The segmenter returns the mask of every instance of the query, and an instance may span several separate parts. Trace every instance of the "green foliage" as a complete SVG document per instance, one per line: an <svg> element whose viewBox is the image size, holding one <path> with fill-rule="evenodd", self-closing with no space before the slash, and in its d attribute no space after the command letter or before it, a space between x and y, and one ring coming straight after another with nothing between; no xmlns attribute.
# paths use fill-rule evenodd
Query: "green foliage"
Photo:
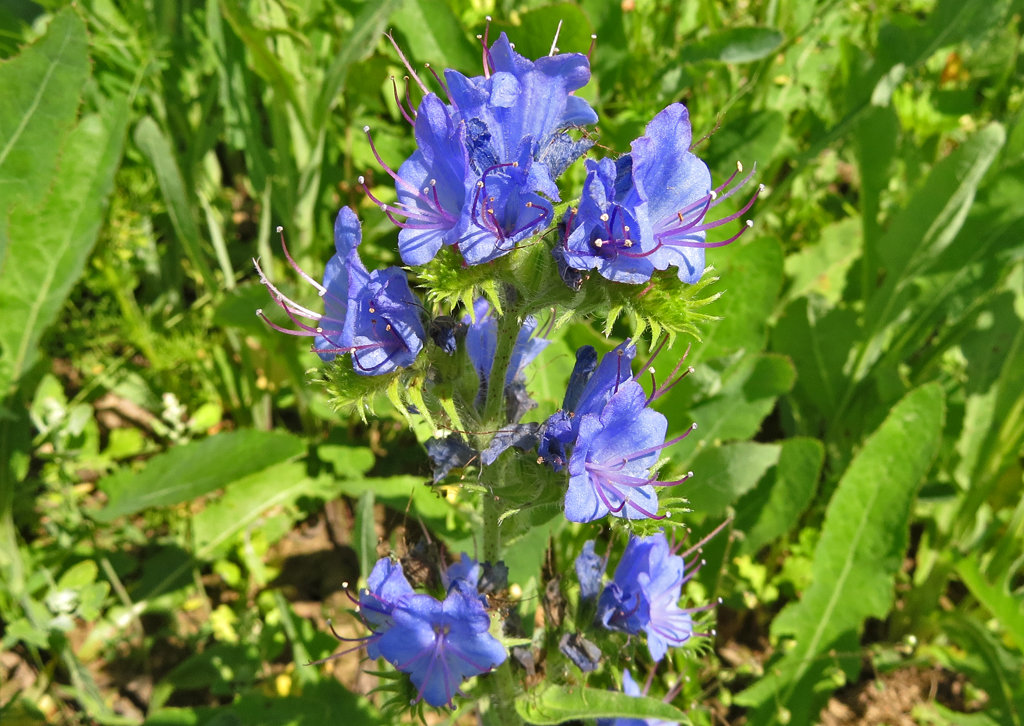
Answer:
<svg viewBox="0 0 1024 726"><path fill-rule="evenodd" d="M512 641L539 652L544 685L518 694L517 712L535 724L629 715L705 724L718 720L813 722L842 684L863 683L909 665L966 679L972 714L949 703L919 706L917 716L950 723L1022 723L1024 505L1020 497L1024 435L1024 125L1019 2L825 3L483 3L455 0L325 4L208 0L154 4L84 0L69 8L20 2L0 7L0 617L5 625L2 646L31 677L15 701L0 704L0 721L135 724L391 722L379 712L391 695L404 710L411 686L390 672L386 692L356 697L355 668L304 667L337 647L322 617L345 618L340 581L357 582L383 553L406 554L426 537L447 551L479 553L481 535L473 497L498 496L507 563L519 595L491 605L514 610L525 630ZM627 527L570 526L560 514L566 480L509 451L499 459L505 485L489 492L476 461L432 486L420 440L453 430L485 437L487 426L475 413L476 381L420 396L416 384L446 366L465 366L430 344L415 368L385 378L358 375L346 356L328 365L254 318L268 300L250 264L254 256L285 294L294 294L271 231L282 224L294 259L316 278L329 254L333 218L341 203L360 208L368 267L395 264L394 230L354 182L361 174L382 201L394 196L360 129L369 124L378 152L394 169L413 151L413 137L397 110L388 76L407 73L383 31L390 30L412 64L480 72L479 34L487 12L527 56L546 55L561 19L560 50L586 52L596 33L592 82L579 92L601 115L596 152L619 155L666 103L688 104L698 152L718 183L742 160L767 187L751 213L758 230L707 254L714 271L688 287L667 270L650 290L589 278L574 292L551 269L553 234L489 265L467 268L445 250L417 278L431 312L461 316L481 293L518 318L533 315L563 334L535 363L527 384L540 405L526 420L541 421L560 403L576 346L607 348L629 334L645 349L665 335L673 344L654 365L659 384L689 344L690 374L659 402L673 436L699 426L660 463L663 479L695 474L663 499L673 518L630 527L702 536L731 516L726 531L702 545L703 566L688 586L694 603L722 597L718 633L659 665L646 700L622 697L615 663L585 675L557 649L558 598L583 631L572 561L587 538L620 548ZM623 645L641 681L645 650ZM717 208L724 217L743 203L737 196ZM670 706L660 696L689 677ZM579 191L579 164L566 175Z"/></svg>
<svg viewBox="0 0 1024 726"><path fill-rule="evenodd" d="M544 726L563 723L568 720L583 718L646 718L670 720L684 724L690 723L684 712L650 697L632 697L622 693L579 687L571 689L549 686L521 696L516 702L516 710L527 722Z"/></svg>

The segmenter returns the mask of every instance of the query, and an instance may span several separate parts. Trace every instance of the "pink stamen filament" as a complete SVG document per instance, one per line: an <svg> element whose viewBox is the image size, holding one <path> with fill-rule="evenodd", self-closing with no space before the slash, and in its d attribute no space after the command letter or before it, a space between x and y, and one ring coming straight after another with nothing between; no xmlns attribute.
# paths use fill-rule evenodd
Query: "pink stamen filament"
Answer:
<svg viewBox="0 0 1024 726"><path fill-rule="evenodd" d="M414 125L415 112L410 105L410 110L408 113L399 95L397 85L397 81L395 77L391 76L394 98L397 107L403 117L410 125ZM408 82L406 88L406 99L408 102ZM412 114L410 117L410 111Z"/></svg>
<svg viewBox="0 0 1024 726"><path fill-rule="evenodd" d="M393 37L388 31L384 34L392 44L404 66L405 66L424 94L430 92L417 75L399 46Z"/></svg>

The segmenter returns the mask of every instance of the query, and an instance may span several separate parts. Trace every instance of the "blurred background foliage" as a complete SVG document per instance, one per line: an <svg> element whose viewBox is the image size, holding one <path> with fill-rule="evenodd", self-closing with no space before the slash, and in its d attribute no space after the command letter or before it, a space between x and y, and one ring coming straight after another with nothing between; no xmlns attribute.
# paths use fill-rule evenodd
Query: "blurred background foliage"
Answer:
<svg viewBox="0 0 1024 726"><path fill-rule="evenodd" d="M268 302L250 261L258 256L285 291L303 295L283 264L272 231L283 224L293 255L306 270L319 270L332 252L332 218L343 203L360 209L368 265L394 263L396 232L356 186L361 173L382 199L394 195L361 130L370 125L380 155L394 167L413 151L413 137L395 105L392 75L404 95L403 67L383 33L389 30L414 63L478 72L485 15L530 58L546 53L561 20L560 50L586 52L596 32L592 82L582 92L601 115L597 142L608 153L624 153L652 115L672 101L689 105L700 153L721 180L741 161L768 187L756 206L756 227L736 244L708 253L718 275L716 316L689 353L696 372L668 398L669 433L700 425L667 465L675 472L696 471L683 520L699 535L733 515L728 534L712 540L691 595L722 598L713 650L671 664L687 681L677 701L696 723L894 722L905 713L920 723L1024 723L1024 500L1021 496L1024 431L1024 71L1021 0L730 1L301 0L9 0L0 6L0 168L0 717L4 724L300 724L384 722L355 654L319 668L301 665L336 648L324 618L349 635L359 634L342 591L379 555L430 532L443 546L473 550L473 533L457 495L431 490L425 456L402 420L382 405L369 425L332 411L308 370L318 362L301 342L273 333L253 313ZM580 543L600 529L552 523L523 534L509 559L524 622L533 623L546 548L565 570ZM557 407L577 344L611 347L582 320L542 357L531 383L543 411Z"/></svg>

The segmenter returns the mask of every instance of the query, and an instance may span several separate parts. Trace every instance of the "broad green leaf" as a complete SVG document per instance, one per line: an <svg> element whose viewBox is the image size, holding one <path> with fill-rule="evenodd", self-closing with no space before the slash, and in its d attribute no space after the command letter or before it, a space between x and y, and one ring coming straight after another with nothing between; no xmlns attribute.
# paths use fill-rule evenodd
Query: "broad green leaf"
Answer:
<svg viewBox="0 0 1024 726"><path fill-rule="evenodd" d="M341 45L341 50L336 56L325 74L323 86L312 113L312 128L321 132L327 122L327 117L341 99L350 67L357 61L368 56L376 46L389 18L401 5L400 0L383 0L379 2L367 3L360 14L355 18L352 30Z"/></svg>
<svg viewBox="0 0 1024 726"><path fill-rule="evenodd" d="M735 354L738 349L753 353L764 350L767 334L767 312L773 309L782 285L783 257L781 246L775 238L761 237L748 242L744 240L713 251L708 256L708 261L722 279L717 288L724 294L707 310L721 319L702 326L702 343L694 349L694 361Z"/></svg>
<svg viewBox="0 0 1024 726"><path fill-rule="evenodd" d="M985 710L1000 724L1019 726L1024 722L1024 662L1019 651L1012 651L1006 648L987 627L977 619L954 613L947 617L943 629L962 649L962 655L949 665L958 672L963 672L989 696Z"/></svg>
<svg viewBox="0 0 1024 726"><path fill-rule="evenodd" d="M219 286L209 266L206 255L200 243L201 237L194 210L194 193L187 192L184 179L176 161L176 156L170 141L151 117L146 116L137 125L134 132L134 141L152 165L158 181L172 225L185 253L200 275L208 290L217 290Z"/></svg>
<svg viewBox="0 0 1024 726"><path fill-rule="evenodd" d="M916 490L938 450L943 425L944 405L942 388L930 383L907 394L866 442L843 475L828 508L812 566L812 582L799 601L789 604L771 624L774 637L793 637L793 647L770 667L768 675L736 698L743 705L764 707L756 716L763 719L781 707L790 711L794 723L812 722L823 702L809 694L827 695L826 671L831 660L825 655L856 634L867 617L884 618L892 606L894 578L901 565L907 545L909 521Z"/></svg>
<svg viewBox="0 0 1024 726"><path fill-rule="evenodd" d="M868 301L864 316L868 333L853 371L853 382L863 379L885 349L886 341L885 329L903 312L899 301L904 300L915 279L927 270L957 235L966 218L979 184L1005 140L1005 131L998 123L992 123L977 133L950 155L934 166L923 186L895 219L873 250L867 239L869 259L877 261L886 276L883 284ZM848 403L854 391L852 386L845 392L844 403Z"/></svg>
<svg viewBox="0 0 1024 726"><path fill-rule="evenodd" d="M788 285L783 297L788 301L811 294L819 295L832 306L836 305L842 297L849 268L862 251L862 233L861 224L855 217L847 217L822 229L818 240L785 257L784 267Z"/></svg>
<svg viewBox="0 0 1024 726"><path fill-rule="evenodd" d="M706 448L700 451L693 460L691 467L695 475L680 493L687 497L693 510L705 513L714 518L722 514L743 495L754 488L769 469L779 461L781 447L776 444L764 444L747 441Z"/></svg>
<svg viewBox="0 0 1024 726"><path fill-rule="evenodd" d="M718 390L689 410L689 420L682 420L677 416L670 418L672 426L686 427L692 420L699 427L671 451L674 461L686 466L695 448L721 441L749 439L756 434L765 418L772 410L778 397L792 389L795 373L792 363L784 357L770 354L762 354L755 356L746 356L723 373ZM673 412L684 394L680 391L678 395L670 395L660 409Z"/></svg>
<svg viewBox="0 0 1024 726"><path fill-rule="evenodd" d="M1024 599L1010 592L1010 582L993 584L989 583L981 570L976 554L966 556L955 564L956 570L970 591L998 622L1000 627L1009 633L1019 648L1024 647Z"/></svg>
<svg viewBox="0 0 1024 726"><path fill-rule="evenodd" d="M813 499L824 458L824 445L816 439L800 437L782 441L777 464L753 489L736 504L737 514L734 528L745 533L745 538L738 543L739 553L754 554L764 545L792 530Z"/></svg>
<svg viewBox="0 0 1024 726"><path fill-rule="evenodd" d="M554 725L575 719L611 718L654 719L667 720L684 724L690 723L686 714L672 706L654 698L630 696L621 692L580 687L545 685L519 696L515 701L516 710L523 719L538 726Z"/></svg>
<svg viewBox="0 0 1024 726"><path fill-rule="evenodd" d="M420 73L424 63L429 63L437 69L453 68L472 75L481 64L481 50L478 43L470 42L462 24L447 4L421 0L407 0L400 11L393 14L392 21L404 37L403 50L416 72ZM425 83L430 79L422 78Z"/></svg>
<svg viewBox="0 0 1024 726"><path fill-rule="evenodd" d="M814 415L829 420L838 407L840 398L847 385L845 367L858 333L856 317L850 310L830 307L824 299L816 295L796 300L787 307L774 329L772 337L772 350L788 355L798 373L794 389L794 398L798 399L803 419Z"/></svg>
<svg viewBox="0 0 1024 726"><path fill-rule="evenodd" d="M0 219L0 240L6 240L7 258L0 277L0 397L34 364L41 335L55 320L68 294L80 275L98 234L115 174L122 156L128 112L125 99L109 103L103 114L85 117L71 133L64 147L59 170L42 206L24 202L13 209L6 225Z"/></svg>
<svg viewBox="0 0 1024 726"><path fill-rule="evenodd" d="M861 180L861 214L863 238L869 240L867 247L873 254L880 231L878 220L882 192L887 189L890 179L889 169L895 157L900 132L899 121L891 105L873 108L864 115L853 134ZM866 263L869 281L873 287L876 262L872 260ZM861 296L866 297L870 289L864 289Z"/></svg>
<svg viewBox="0 0 1024 726"><path fill-rule="evenodd" d="M327 499L336 497L340 488L338 481L326 475L315 479L307 476L304 462L279 464L232 482L222 497L207 505L193 517L193 523L196 555L201 559L209 559L221 555L230 547L235 536L260 522L265 513L275 509L292 507L300 497L317 497Z"/></svg>
<svg viewBox="0 0 1024 726"><path fill-rule="evenodd" d="M731 173L738 161L748 170L755 165L766 165L774 158L776 149L782 140L786 126L786 116L778 111L760 109L746 114L729 114L725 116L721 126L708 138L706 154L703 145L694 150L706 161L714 177ZM752 194L758 179L756 175L750 185L743 189L748 194ZM757 206L751 210L751 218L756 220ZM716 269L723 269L716 261ZM717 259L717 253L712 253L713 259Z"/></svg>
<svg viewBox="0 0 1024 726"><path fill-rule="evenodd" d="M375 502L374 491L367 488L358 498L355 511L354 522L355 535L352 544L357 554L360 576L364 578L369 576L377 557L377 547L378 536L376 532L374 509Z"/></svg>
<svg viewBox="0 0 1024 726"><path fill-rule="evenodd" d="M176 447L151 459L141 471L122 469L100 480L98 486L108 497L107 506L93 514L97 520L105 522L152 507L168 506L195 499L255 473L299 456L305 451L305 444L299 437L283 432L263 432L255 430L242 430L215 435L203 440Z"/></svg>
<svg viewBox="0 0 1024 726"><path fill-rule="evenodd" d="M0 225L5 224L6 214L15 203L24 201L36 207L50 185L64 138L73 126L77 114L81 90L89 74L85 26L75 10L68 8L54 16L44 37L12 59L0 62L0 86L3 90L3 101L0 105ZM0 233L0 270L3 264L3 235Z"/></svg>
<svg viewBox="0 0 1024 726"><path fill-rule="evenodd" d="M680 54L681 62L688 63L704 60L714 60L727 63L749 63L769 56L782 44L784 37L778 30L762 27L738 27L716 32L686 46Z"/></svg>

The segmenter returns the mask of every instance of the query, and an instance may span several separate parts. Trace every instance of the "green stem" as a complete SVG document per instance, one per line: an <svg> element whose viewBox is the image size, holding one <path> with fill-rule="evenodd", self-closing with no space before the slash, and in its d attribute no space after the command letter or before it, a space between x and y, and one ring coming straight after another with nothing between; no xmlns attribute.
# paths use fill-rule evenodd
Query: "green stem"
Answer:
<svg viewBox="0 0 1024 726"><path fill-rule="evenodd" d="M511 672L510 659L504 662L484 679L482 684L489 697L488 709L482 715L485 726L520 726L524 723L515 710L516 685ZM501 560L501 539L499 518L502 512L499 498L489 490L482 493L481 513L482 525L482 553L484 562L495 563ZM486 470L488 479L492 489L500 490L504 483L507 467L504 461L500 460Z"/></svg>
<svg viewBox="0 0 1024 726"><path fill-rule="evenodd" d="M484 433L477 437L476 444L481 451L489 445L495 431L507 423L505 382L520 326L518 313L508 296L504 296L503 315L497 316L497 339L493 363L489 374L482 415ZM500 459L484 471L486 490L482 494L480 513L482 532L482 558L484 562L497 563L502 559L502 551L499 518L503 512L499 496L505 483L508 462ZM488 694L488 707L482 715L486 726L520 726L524 723L517 713L514 704L517 691L508 657L505 662L482 680L482 686Z"/></svg>
<svg viewBox="0 0 1024 726"><path fill-rule="evenodd" d="M520 327L517 312L512 304L506 299L503 315L497 317L497 340L494 358L488 380L483 416L485 427L494 430L507 423L505 407L505 380ZM488 439L493 435L488 433Z"/></svg>
<svg viewBox="0 0 1024 726"><path fill-rule="evenodd" d="M484 726L522 726L524 722L514 708L515 684L512 677L510 662L507 658L501 665L484 679L485 688L490 692L489 708L482 714Z"/></svg>

